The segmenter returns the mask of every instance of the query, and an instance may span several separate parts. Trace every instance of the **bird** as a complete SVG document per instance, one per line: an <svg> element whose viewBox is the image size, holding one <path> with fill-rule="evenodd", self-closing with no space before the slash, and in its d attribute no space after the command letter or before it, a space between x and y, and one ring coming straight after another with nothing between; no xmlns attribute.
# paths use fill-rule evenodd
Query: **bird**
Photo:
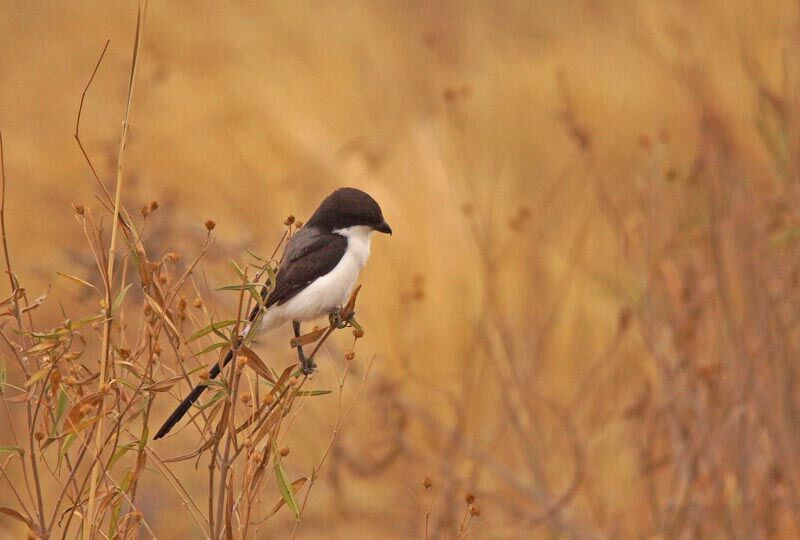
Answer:
<svg viewBox="0 0 800 540"><path fill-rule="evenodd" d="M392 231L378 203L367 192L351 187L342 187L334 191L322 201L309 219L288 239L271 291L266 286L262 290L263 305L254 307L248 318L249 325L254 325L262 309L260 332L268 331L291 322L295 337L301 336L301 324L327 315L335 321L342 307L350 298L359 275L370 255L372 233L378 232L391 235ZM153 439L161 439L178 423L206 388L207 384L199 384L186 397L162 425ZM317 366L306 358L301 345L296 348L303 373L311 374ZM208 374L210 379L216 378L221 370L220 363L215 363ZM233 354L229 349L222 363L222 368L232 360ZM249 327L242 333L247 334Z"/></svg>

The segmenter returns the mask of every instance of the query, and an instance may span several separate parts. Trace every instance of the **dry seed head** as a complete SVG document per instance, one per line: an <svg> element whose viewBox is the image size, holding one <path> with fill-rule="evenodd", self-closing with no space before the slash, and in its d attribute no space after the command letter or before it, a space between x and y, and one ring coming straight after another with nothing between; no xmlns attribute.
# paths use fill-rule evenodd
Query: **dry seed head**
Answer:
<svg viewBox="0 0 800 540"><path fill-rule="evenodd" d="M202 308L203 304L203 303L202 299L198 296L193 300L192 305L196 308Z"/></svg>
<svg viewBox="0 0 800 540"><path fill-rule="evenodd" d="M474 503L475 499L475 495L473 493L469 492L467 493L466 493L464 498L466 503L470 504Z"/></svg>
<svg viewBox="0 0 800 540"><path fill-rule="evenodd" d="M270 393L271 394L266 394L263 399L263 403L266 405L270 405L275 401L275 397L274 395Z"/></svg>
<svg viewBox="0 0 800 540"><path fill-rule="evenodd" d="M151 211L148 205L144 205L140 210L140 214L144 217L147 217L150 213Z"/></svg>
<svg viewBox="0 0 800 540"><path fill-rule="evenodd" d="M290 448L287 446L283 446L279 451L281 457L286 457L290 452Z"/></svg>
<svg viewBox="0 0 800 540"><path fill-rule="evenodd" d="M85 211L84 205L80 204L74 204L73 206L74 210L77 215L84 215Z"/></svg>
<svg viewBox="0 0 800 540"><path fill-rule="evenodd" d="M345 358L347 361L351 361L353 360L355 356L355 352L353 351L349 351L345 353Z"/></svg>
<svg viewBox="0 0 800 540"><path fill-rule="evenodd" d="M209 378L209 373L206 371L199 373L199 378L202 380L208 380Z"/></svg>
<svg viewBox="0 0 800 540"><path fill-rule="evenodd" d="M167 284L168 280L167 276L165 274L161 274L158 279L160 284L164 285Z"/></svg>
<svg viewBox="0 0 800 540"><path fill-rule="evenodd" d="M119 350L119 354L121 358L126 359L130 356L130 350L124 347L120 347Z"/></svg>
<svg viewBox="0 0 800 540"><path fill-rule="evenodd" d="M207 220L205 223L205 228L209 231L215 230L214 229L216 225L215 221L211 220Z"/></svg>
<svg viewBox="0 0 800 540"><path fill-rule="evenodd" d="M42 431L38 431L38 429L34 434L34 436L37 441L41 441L44 437L44 433Z"/></svg>
<svg viewBox="0 0 800 540"><path fill-rule="evenodd" d="M469 511L471 516L475 517L480 516L480 510L478 506L476 505L471 505Z"/></svg>
<svg viewBox="0 0 800 540"><path fill-rule="evenodd" d="M157 209L158 207L159 206L157 201L155 200L154 200L150 202L150 210L153 211Z"/></svg>
<svg viewBox="0 0 800 540"><path fill-rule="evenodd" d="M178 252L176 251L172 251L170 252L169 252L164 255L164 259L168 262L173 263L175 263L180 260L180 256Z"/></svg>
<svg viewBox="0 0 800 540"><path fill-rule="evenodd" d="M156 355L160 355L162 351L160 344L156 343L155 343L153 347L153 353Z"/></svg>
<svg viewBox="0 0 800 540"><path fill-rule="evenodd" d="M423 487L427 490L428 489L432 486L432 481L429 477L425 477L422 482Z"/></svg>
<svg viewBox="0 0 800 540"><path fill-rule="evenodd" d="M290 214L285 220L283 225L290 226L295 223L296 219L295 216Z"/></svg>
<svg viewBox="0 0 800 540"><path fill-rule="evenodd" d="M255 461L260 462L263 456L263 454L262 453L258 451L254 451L250 456L253 461Z"/></svg>
<svg viewBox="0 0 800 540"><path fill-rule="evenodd" d="M295 227L298 228L298 229L303 227L303 222L299 220L298 219L295 223Z"/></svg>
<svg viewBox="0 0 800 540"><path fill-rule="evenodd" d="M240 399L244 404L248 404L251 400L252 399L252 395L250 393L246 392L241 394Z"/></svg>
<svg viewBox="0 0 800 540"><path fill-rule="evenodd" d="M363 337L364 336L364 332L363 329L359 328L354 328L353 333L354 338L359 339Z"/></svg>
<svg viewBox="0 0 800 540"><path fill-rule="evenodd" d="M237 358L237 366L240 368L244 367L247 363L247 358L243 356L241 356Z"/></svg>

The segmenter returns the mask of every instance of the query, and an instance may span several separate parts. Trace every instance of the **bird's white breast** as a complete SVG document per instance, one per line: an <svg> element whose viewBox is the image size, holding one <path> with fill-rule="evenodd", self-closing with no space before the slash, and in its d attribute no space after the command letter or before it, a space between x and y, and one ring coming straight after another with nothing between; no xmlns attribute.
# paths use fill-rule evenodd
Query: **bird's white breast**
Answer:
<svg viewBox="0 0 800 540"><path fill-rule="evenodd" d="M361 271L365 265L370 254L370 240L373 230L365 226L354 226L344 229L340 229L333 231L347 238L348 244L344 254L338 264L328 273L318 278L292 298L283 304L270 307L265 314L261 328L269 329L291 320L304 321L315 319L327 314L333 310L342 306L348 301Z"/></svg>

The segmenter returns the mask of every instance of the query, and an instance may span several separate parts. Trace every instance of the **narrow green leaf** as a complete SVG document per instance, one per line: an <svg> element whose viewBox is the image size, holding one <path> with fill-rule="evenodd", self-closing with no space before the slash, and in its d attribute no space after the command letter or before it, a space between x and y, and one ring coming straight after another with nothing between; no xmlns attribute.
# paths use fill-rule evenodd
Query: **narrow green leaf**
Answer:
<svg viewBox="0 0 800 540"><path fill-rule="evenodd" d="M266 261L266 259L258 255L251 250L247 247L245 247L245 251L254 258L259 261L264 262Z"/></svg>
<svg viewBox="0 0 800 540"><path fill-rule="evenodd" d="M115 299L112 304L112 313L116 313L119 307L124 300L126 294L133 284L131 283L122 288L122 289Z"/></svg>
<svg viewBox="0 0 800 540"><path fill-rule="evenodd" d="M232 259L230 259L229 262L232 267L239 277L240 279L244 280L245 278L245 273L237 263Z"/></svg>
<svg viewBox="0 0 800 540"><path fill-rule="evenodd" d="M191 355L190 357L197 357L207 353L225 346L229 346L229 342L218 342L206 347L200 351Z"/></svg>
<svg viewBox="0 0 800 540"><path fill-rule="evenodd" d="M315 390L311 391L298 391L297 394L299 396L317 396L330 394L332 392L329 390Z"/></svg>
<svg viewBox="0 0 800 540"><path fill-rule="evenodd" d="M27 388L35 384L42 379L48 374L51 369L51 366L46 366L38 371L34 374L25 382L24 386Z"/></svg>
<svg viewBox="0 0 800 540"><path fill-rule="evenodd" d="M276 477L276 482L283 498L289 508L291 508L297 518L300 516L300 509L289 481L287 480L286 473L283 467L279 454L276 451L275 456L275 464L274 468Z"/></svg>
<svg viewBox="0 0 800 540"><path fill-rule="evenodd" d="M6 445L4 446L0 446L0 453L18 453L21 457L24 456L24 450L21 448L17 446L10 445Z"/></svg>
<svg viewBox="0 0 800 540"><path fill-rule="evenodd" d="M186 341L188 343L206 335L212 332L216 333L219 329L234 325L238 322L242 321L230 320L223 321L215 322L199 330L187 338Z"/></svg>

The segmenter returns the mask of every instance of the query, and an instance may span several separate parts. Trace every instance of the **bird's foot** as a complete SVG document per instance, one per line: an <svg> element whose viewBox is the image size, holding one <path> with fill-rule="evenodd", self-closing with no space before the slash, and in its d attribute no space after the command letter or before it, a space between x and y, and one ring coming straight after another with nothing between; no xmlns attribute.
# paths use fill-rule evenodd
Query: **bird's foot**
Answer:
<svg viewBox="0 0 800 540"><path fill-rule="evenodd" d="M317 366L315 362L307 359L303 362L301 362L301 370L304 375L309 376L313 374L316 370Z"/></svg>
<svg viewBox="0 0 800 540"><path fill-rule="evenodd" d="M329 314L329 318L330 324L338 329L342 329L348 326L349 320L342 319L341 310L337 309Z"/></svg>

